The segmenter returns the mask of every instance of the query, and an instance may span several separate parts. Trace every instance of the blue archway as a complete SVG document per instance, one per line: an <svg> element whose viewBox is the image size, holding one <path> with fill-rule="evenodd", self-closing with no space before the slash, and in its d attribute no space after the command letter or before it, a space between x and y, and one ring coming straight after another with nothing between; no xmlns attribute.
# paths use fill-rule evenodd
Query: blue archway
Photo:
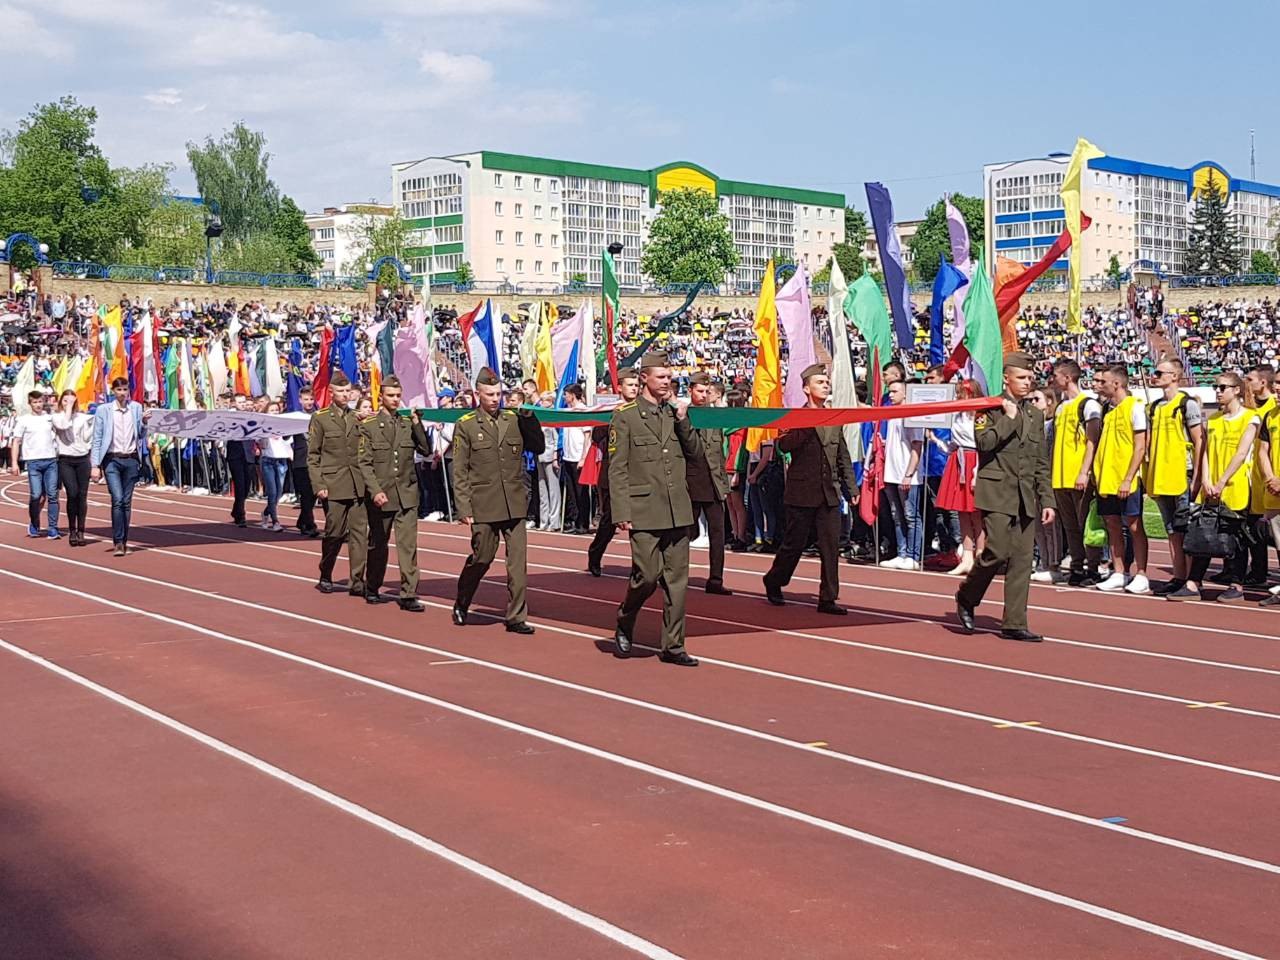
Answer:
<svg viewBox="0 0 1280 960"><path fill-rule="evenodd" d="M9 236L5 242L4 248L0 252L0 262L8 262L16 246L24 245L30 248L37 263L42 265L48 263L47 250L35 237L26 233L16 233Z"/></svg>
<svg viewBox="0 0 1280 960"><path fill-rule="evenodd" d="M396 268L398 275L402 282L409 283L413 276L398 257L392 256L383 256L373 263L367 275L367 280L371 282L376 281L382 267L390 262Z"/></svg>

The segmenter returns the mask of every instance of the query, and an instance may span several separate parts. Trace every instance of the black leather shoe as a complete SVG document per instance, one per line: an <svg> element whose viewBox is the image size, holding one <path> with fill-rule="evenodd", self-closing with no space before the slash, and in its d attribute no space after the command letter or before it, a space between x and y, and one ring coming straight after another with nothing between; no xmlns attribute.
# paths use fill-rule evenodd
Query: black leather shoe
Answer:
<svg viewBox="0 0 1280 960"><path fill-rule="evenodd" d="M601 564L589 561L587 566L587 570L592 577L601 577L602 573Z"/></svg>
<svg viewBox="0 0 1280 960"><path fill-rule="evenodd" d="M404 598L397 601L399 608L404 611L418 613L425 611L425 607L417 598Z"/></svg>
<svg viewBox="0 0 1280 960"><path fill-rule="evenodd" d="M457 626L464 626L467 622L467 608L455 603L452 609L452 621Z"/></svg>
<svg viewBox="0 0 1280 960"><path fill-rule="evenodd" d="M331 594L335 591L335 587L331 579L322 577L318 582L315 589L324 594Z"/></svg>
<svg viewBox="0 0 1280 960"><path fill-rule="evenodd" d="M817 612L825 614L841 616L847 615L847 609L833 602L824 602L817 605Z"/></svg>
<svg viewBox="0 0 1280 960"><path fill-rule="evenodd" d="M700 662L683 651L674 654L664 651L659 654L659 658L662 662L680 666L693 667L697 667Z"/></svg>
<svg viewBox="0 0 1280 960"><path fill-rule="evenodd" d="M705 592L709 594L725 596L731 596L734 592L719 583L715 583L706 585Z"/></svg>
<svg viewBox="0 0 1280 960"><path fill-rule="evenodd" d="M783 606L786 602L785 598L780 588L772 587L766 584L766 598L769 603L776 606Z"/></svg>
<svg viewBox="0 0 1280 960"><path fill-rule="evenodd" d="M632 648L632 640L628 633L620 626L615 628L614 639L615 653L619 656L628 656Z"/></svg>
<svg viewBox="0 0 1280 960"><path fill-rule="evenodd" d="M973 607L965 604L957 594L955 599L957 616L965 634L971 634L975 631L974 611Z"/></svg>
<svg viewBox="0 0 1280 960"><path fill-rule="evenodd" d="M367 592L363 587L358 589L348 589L349 596L363 598L367 596Z"/></svg>
<svg viewBox="0 0 1280 960"><path fill-rule="evenodd" d="M524 635L530 635L535 633L535 629L526 622L521 621L516 623L506 623L505 628L506 632Z"/></svg>
<svg viewBox="0 0 1280 960"><path fill-rule="evenodd" d="M1032 632L1026 629L1002 629L999 635L1003 638L1017 641L1028 642L1043 642L1043 636Z"/></svg>
<svg viewBox="0 0 1280 960"><path fill-rule="evenodd" d="M394 599L392 597L373 592L367 592L365 595L365 600L367 604L375 605L389 603Z"/></svg>

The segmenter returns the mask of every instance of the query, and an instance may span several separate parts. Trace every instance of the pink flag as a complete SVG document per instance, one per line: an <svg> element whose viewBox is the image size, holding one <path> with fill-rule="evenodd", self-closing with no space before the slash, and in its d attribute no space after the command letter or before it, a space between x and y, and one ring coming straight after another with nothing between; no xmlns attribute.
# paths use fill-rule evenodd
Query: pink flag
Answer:
<svg viewBox="0 0 1280 960"><path fill-rule="evenodd" d="M792 276L777 293L775 299L779 324L788 346L788 371L783 393L783 404L788 407L800 407L805 405L806 399L803 389L802 373L808 367L818 362L814 345L814 335L808 287L807 271L801 263Z"/></svg>
<svg viewBox="0 0 1280 960"><path fill-rule="evenodd" d="M415 306L408 320L396 330L393 354L393 369L402 386L404 406L411 408L434 408L437 402L430 346L424 307L420 304Z"/></svg>

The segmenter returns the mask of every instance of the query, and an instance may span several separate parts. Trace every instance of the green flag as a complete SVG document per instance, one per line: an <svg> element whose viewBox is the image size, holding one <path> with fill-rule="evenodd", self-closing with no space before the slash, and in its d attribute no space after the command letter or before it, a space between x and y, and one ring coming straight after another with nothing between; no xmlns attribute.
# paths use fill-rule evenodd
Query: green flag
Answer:
<svg viewBox="0 0 1280 960"><path fill-rule="evenodd" d="M617 390L618 372L615 342L615 329L619 308L619 287L613 255L606 250L602 254L602 304L601 317L603 354L608 367L610 385Z"/></svg>
<svg viewBox="0 0 1280 960"><path fill-rule="evenodd" d="M986 267L985 254L981 254L975 268L963 306L965 321L964 345L975 367L975 377L982 382L988 395L998 394L1002 391L1003 345L998 312Z"/></svg>
<svg viewBox="0 0 1280 960"><path fill-rule="evenodd" d="M849 294L852 298L851 314L861 336L868 348L868 372L867 381L870 386L868 401L873 404L880 403L881 385L881 369L891 356L893 345L893 328L886 305L885 296L879 284L865 271L862 276L849 288Z"/></svg>
<svg viewBox="0 0 1280 960"><path fill-rule="evenodd" d="M167 405L168 409L181 409L181 399L179 395L179 371L180 361L178 341L171 341L164 357L164 373Z"/></svg>

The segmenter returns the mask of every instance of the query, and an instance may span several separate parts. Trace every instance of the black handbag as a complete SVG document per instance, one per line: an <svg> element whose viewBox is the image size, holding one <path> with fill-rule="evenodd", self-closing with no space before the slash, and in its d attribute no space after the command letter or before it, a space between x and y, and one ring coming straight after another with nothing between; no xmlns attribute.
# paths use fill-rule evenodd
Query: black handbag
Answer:
<svg viewBox="0 0 1280 960"><path fill-rule="evenodd" d="M1242 518L1240 514L1218 502L1191 505L1187 531L1184 538L1183 547L1186 553L1195 556L1226 559L1234 556L1239 547L1239 534Z"/></svg>

